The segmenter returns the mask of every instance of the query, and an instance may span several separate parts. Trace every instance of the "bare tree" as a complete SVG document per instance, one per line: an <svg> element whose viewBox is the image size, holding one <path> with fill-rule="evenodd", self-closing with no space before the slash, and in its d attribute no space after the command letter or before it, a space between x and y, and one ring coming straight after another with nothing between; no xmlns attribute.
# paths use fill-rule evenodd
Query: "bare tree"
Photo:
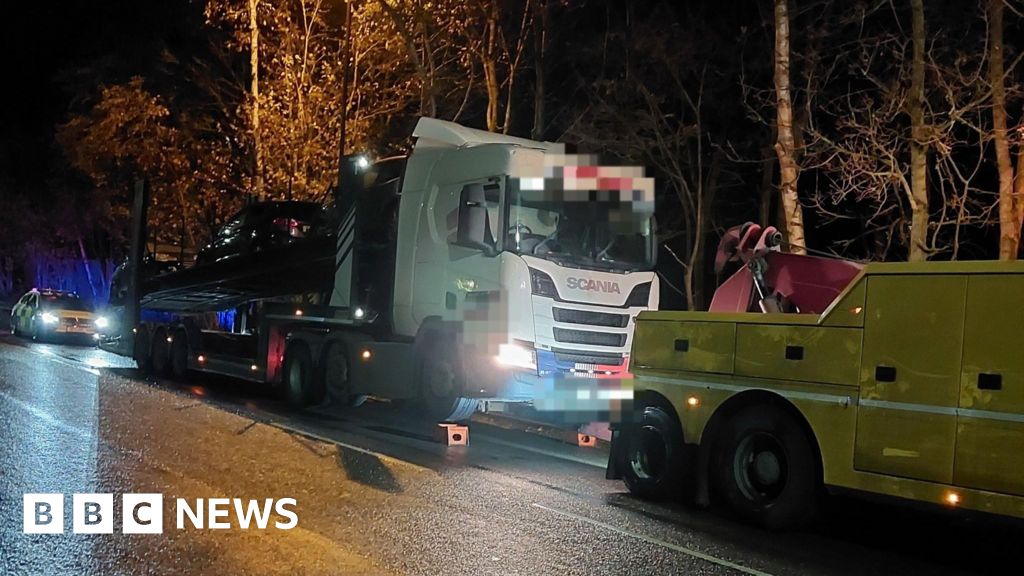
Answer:
<svg viewBox="0 0 1024 576"><path fill-rule="evenodd" d="M908 199L911 207L910 249L908 260L913 261L926 260L928 256L927 243L929 220L929 212L927 178L928 140L924 111L925 70L925 25L923 0L911 0L912 22L912 46L911 84L907 102L907 110L910 116L911 128L910 159L911 187Z"/></svg>
<svg viewBox="0 0 1024 576"><path fill-rule="evenodd" d="M250 39L251 115L251 126L253 143L254 163L254 183L253 190L257 198L262 200L264 196L263 183L263 165L260 120L259 61L259 27L257 11L258 0L248 0L248 6Z"/></svg>
<svg viewBox="0 0 1024 576"><path fill-rule="evenodd" d="M798 193L797 184L799 169L796 158L796 147L794 135L792 101L790 91L790 23L788 7L788 0L775 0L775 20L774 81L776 94L777 128L777 139L775 148L779 161L781 205L784 212L784 220L791 251L802 254L806 252L802 209Z"/></svg>
<svg viewBox="0 0 1024 576"><path fill-rule="evenodd" d="M1021 238L1021 229L1024 218L1024 145L1020 148L1017 159L1016 176L1011 155L1006 102L1006 72L1004 62L1004 0L988 0L988 19L990 34L988 62L992 99L992 135L995 149L999 179L999 225L1000 229L999 258L1004 261L1018 258Z"/></svg>

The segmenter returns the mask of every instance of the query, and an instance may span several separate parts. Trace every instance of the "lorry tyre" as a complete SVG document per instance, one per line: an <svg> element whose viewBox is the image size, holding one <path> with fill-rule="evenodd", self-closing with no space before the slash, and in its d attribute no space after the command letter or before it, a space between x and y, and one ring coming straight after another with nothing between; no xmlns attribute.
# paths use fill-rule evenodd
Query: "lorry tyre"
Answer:
<svg viewBox="0 0 1024 576"><path fill-rule="evenodd" d="M295 408L304 408L310 404L313 394L315 376L312 356L307 345L300 342L294 342L286 349L282 380L284 396L289 405Z"/></svg>
<svg viewBox="0 0 1024 576"><path fill-rule="evenodd" d="M815 509L819 492L815 453L808 437L801 424L784 411L771 406L759 405L745 408L728 420L715 441L711 474L720 496L734 513L744 520L772 529L787 529L799 527L810 519Z"/></svg>
<svg viewBox="0 0 1024 576"><path fill-rule="evenodd" d="M417 371L419 394L422 404L422 415L431 420L456 422L469 419L477 409L478 399L462 397L461 394L464 389L465 373L461 368L461 359L456 348L451 340L436 332L425 332L417 347Z"/></svg>
<svg viewBox="0 0 1024 576"><path fill-rule="evenodd" d="M151 373L152 369L150 350L149 328L144 324L137 327L133 339L133 357L137 367L142 373L147 374Z"/></svg>
<svg viewBox="0 0 1024 576"><path fill-rule="evenodd" d="M173 337L170 353L170 366L172 375L176 378L181 379L185 378L188 374L188 360L189 350L186 333L182 330L178 330Z"/></svg>
<svg viewBox="0 0 1024 576"><path fill-rule="evenodd" d="M323 368L323 384L326 395L329 399L348 407L358 407L366 401L366 395L355 395L351 393L350 367L348 349L341 341L328 345L322 364Z"/></svg>
<svg viewBox="0 0 1024 576"><path fill-rule="evenodd" d="M170 364L170 356L169 343L167 342L168 334L166 328L160 326L154 332L151 347L151 361L152 373L160 375L165 375L168 373Z"/></svg>
<svg viewBox="0 0 1024 576"><path fill-rule="evenodd" d="M647 405L637 415L638 421L624 429L626 447L622 469L623 479L630 492L642 498L654 500L664 500L683 495L687 473L690 468L679 423L665 408L657 405Z"/></svg>

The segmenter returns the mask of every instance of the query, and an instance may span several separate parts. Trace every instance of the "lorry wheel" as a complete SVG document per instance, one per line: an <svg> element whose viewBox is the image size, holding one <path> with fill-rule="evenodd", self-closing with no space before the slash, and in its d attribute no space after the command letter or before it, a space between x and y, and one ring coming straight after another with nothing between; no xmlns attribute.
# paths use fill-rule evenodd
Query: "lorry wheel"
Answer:
<svg viewBox="0 0 1024 576"><path fill-rule="evenodd" d="M458 353L453 343L445 340L440 334L432 333L420 343L417 362L422 415L430 420L441 421L459 421L469 419L477 408L478 403L477 399L461 397L460 394L464 389L465 374L460 368Z"/></svg>
<svg viewBox="0 0 1024 576"><path fill-rule="evenodd" d="M309 405L312 397L315 377L312 356L307 346L299 341L290 345L286 351L283 369L283 393L288 404L294 408L303 408Z"/></svg>
<svg viewBox="0 0 1024 576"><path fill-rule="evenodd" d="M150 352L150 344L149 331L147 325L139 325L136 329L133 340L133 357L136 363L137 368L144 374L148 374L152 372L152 366Z"/></svg>
<svg viewBox="0 0 1024 576"><path fill-rule="evenodd" d="M172 375L176 378L181 379L185 378L188 374L188 357L189 351L187 337L183 330L180 330L175 333L171 346L170 355L170 366Z"/></svg>
<svg viewBox="0 0 1024 576"><path fill-rule="evenodd" d="M729 420L716 441L711 472L721 496L732 511L744 520L772 529L785 529L798 527L810 519L815 509L818 495L817 467L814 451L806 433L797 421L784 411L770 406L759 405L745 408Z"/></svg>
<svg viewBox="0 0 1024 576"><path fill-rule="evenodd" d="M323 377L324 392L328 398L339 403L344 406L357 407L363 404L366 399L366 395L356 395L351 393L351 382L350 378L348 349L341 343L335 343L328 346L322 364L324 368Z"/></svg>
<svg viewBox="0 0 1024 576"><path fill-rule="evenodd" d="M164 375L169 371L170 359L170 353L167 340L168 336L167 330L163 327L158 327L154 332L151 347L151 367L154 374Z"/></svg>
<svg viewBox="0 0 1024 576"><path fill-rule="evenodd" d="M639 421L624 430L626 448L622 471L624 481L630 492L642 498L654 500L663 500L682 495L689 465L679 422L664 408L656 405L647 405L638 415Z"/></svg>

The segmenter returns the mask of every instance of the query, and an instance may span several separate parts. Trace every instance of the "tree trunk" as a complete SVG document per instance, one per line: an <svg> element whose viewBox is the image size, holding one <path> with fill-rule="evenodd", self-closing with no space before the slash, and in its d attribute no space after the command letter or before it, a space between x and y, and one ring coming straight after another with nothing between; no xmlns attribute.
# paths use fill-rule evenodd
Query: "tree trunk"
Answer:
<svg viewBox="0 0 1024 576"><path fill-rule="evenodd" d="M1024 224L1024 145L1019 145L1018 150L1016 168L1016 174L1014 186L1015 209L1016 224L1019 230ZM1020 244L1018 241L1018 257L1019 255Z"/></svg>
<svg viewBox="0 0 1024 576"><path fill-rule="evenodd" d="M796 160L795 142L793 130L793 114L790 90L790 56L788 0L775 0L775 62L774 79L777 102L777 125L778 131L775 149L779 159L781 206L784 212L786 232L792 253L806 254L802 212L797 189L797 181L799 170Z"/></svg>
<svg viewBox="0 0 1024 576"><path fill-rule="evenodd" d="M500 83L498 78L497 65L498 33L499 17L496 0L490 0L485 7L485 28L481 50L482 62L488 99L486 117L488 131L497 132L499 128L498 123L500 103Z"/></svg>
<svg viewBox="0 0 1024 576"><path fill-rule="evenodd" d="M1004 260L1013 260L1017 257L1020 240L1021 224L1017 216L1016 205L1018 201L1014 199L1014 171L1007 134L1007 122L1003 51L1003 26L1004 0L989 0L990 49L989 56L989 76L992 92L993 135L999 178L999 216L1000 226L999 259Z"/></svg>
<svg viewBox="0 0 1024 576"><path fill-rule="evenodd" d="M432 117L436 116L436 104L435 89L433 85L434 75L427 68L419 54L416 44L415 37L406 20L400 13L385 0L378 0L378 4L389 17L395 25L397 30L403 41L407 55L413 64L420 79L420 114L425 116ZM429 55L429 48L424 44L424 52ZM423 31L422 37L426 40L427 33Z"/></svg>
<svg viewBox="0 0 1024 576"><path fill-rule="evenodd" d="M262 147L260 131L260 112L259 75L259 28L257 18L257 0L248 0L249 10L250 38L251 45L250 56L251 78L251 95L252 99L251 112L251 119L254 153L254 172L253 191L258 199L264 200L263 181L263 168Z"/></svg>
<svg viewBox="0 0 1024 576"><path fill-rule="evenodd" d="M909 261L923 261L927 259L927 242L929 219L929 211L927 189L927 157L928 147L923 107L924 91L924 72L925 28L923 0L911 0L912 14L912 35L913 51L910 93L908 99L908 109L911 121L911 158L910 162L911 178L911 188L909 200L912 213L910 236Z"/></svg>
<svg viewBox="0 0 1024 576"><path fill-rule="evenodd" d="M544 78L545 72L544 59L546 47L546 39L548 23L548 9L547 0L534 0L533 5L535 12L533 19L534 60L534 74L535 78L534 93L534 113L533 126L531 132L531 138L538 141L543 139L545 118L545 89Z"/></svg>
<svg viewBox="0 0 1024 576"><path fill-rule="evenodd" d="M339 112L338 176L337 187L341 190L347 143L347 125L349 98L349 76L351 69L352 37L351 30L351 0L344 0L343 16L342 61L342 79Z"/></svg>

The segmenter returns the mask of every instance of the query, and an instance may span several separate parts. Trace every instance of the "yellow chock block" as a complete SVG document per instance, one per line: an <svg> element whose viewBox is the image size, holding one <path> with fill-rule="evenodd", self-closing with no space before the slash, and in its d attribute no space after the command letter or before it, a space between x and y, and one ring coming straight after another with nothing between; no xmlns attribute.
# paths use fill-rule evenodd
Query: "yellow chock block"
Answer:
<svg viewBox="0 0 1024 576"><path fill-rule="evenodd" d="M440 442L450 446L468 445L469 433L468 427L463 425L446 423L440 423L437 427L435 434L436 439Z"/></svg>
<svg viewBox="0 0 1024 576"><path fill-rule="evenodd" d="M578 447L596 447L597 438L592 435L581 433L577 433Z"/></svg>

